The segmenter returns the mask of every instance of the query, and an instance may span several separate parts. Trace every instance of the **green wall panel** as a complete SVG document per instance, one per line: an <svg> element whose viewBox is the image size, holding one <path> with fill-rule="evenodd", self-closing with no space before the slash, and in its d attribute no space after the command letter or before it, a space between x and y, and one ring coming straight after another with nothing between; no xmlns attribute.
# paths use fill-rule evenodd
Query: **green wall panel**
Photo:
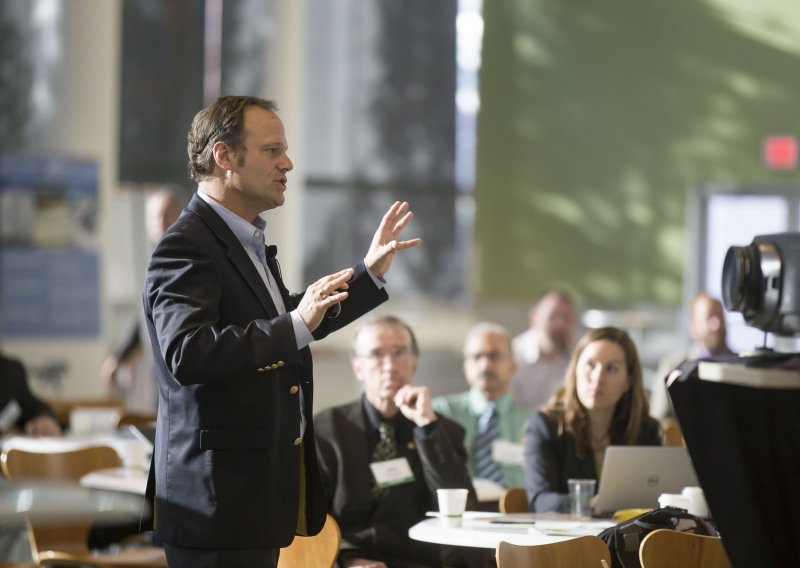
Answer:
<svg viewBox="0 0 800 568"><path fill-rule="evenodd" d="M481 74L476 191L476 294L483 299L529 299L551 285L571 289L583 302L608 305L652 304L675 305L681 303L683 258L689 244L684 221L687 187L708 182L800 186L798 172L771 172L761 164L762 139L769 134L800 134L800 14L790 0L772 1L765 8L751 2L546 0L484 1L485 32Z"/></svg>

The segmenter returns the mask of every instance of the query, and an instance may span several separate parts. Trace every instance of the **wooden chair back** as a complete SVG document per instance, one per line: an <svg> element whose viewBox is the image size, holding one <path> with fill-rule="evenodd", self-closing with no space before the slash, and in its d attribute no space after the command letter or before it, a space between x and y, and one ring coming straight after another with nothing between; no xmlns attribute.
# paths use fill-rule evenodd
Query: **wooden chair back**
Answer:
<svg viewBox="0 0 800 568"><path fill-rule="evenodd" d="M320 533L309 537L296 536L293 541L288 547L281 549L277 568L329 568L334 566L338 555L341 538L339 526L331 515L327 515L326 521Z"/></svg>
<svg viewBox="0 0 800 568"><path fill-rule="evenodd" d="M602 568L605 561L605 566L611 566L610 552L606 544L599 538L595 536L585 536L542 545L521 546L502 541L496 547L497 568L517 568L525 566L540 566L550 568Z"/></svg>
<svg viewBox="0 0 800 568"><path fill-rule="evenodd" d="M13 480L54 480L78 482L83 475L95 470L120 467L122 462L117 452L109 446L92 446L84 448L62 452L36 452L13 448L2 452L0 456L0 467L5 476Z"/></svg>
<svg viewBox="0 0 800 568"><path fill-rule="evenodd" d="M515 487L507 489L499 501L499 511L502 513L520 513L529 512L529 504L526 490L521 487Z"/></svg>
<svg viewBox="0 0 800 568"><path fill-rule="evenodd" d="M662 430L662 444L665 446L669 446L676 447L685 446L685 444L681 429L677 421L674 417L669 417L662 420L661 424Z"/></svg>
<svg viewBox="0 0 800 568"><path fill-rule="evenodd" d="M684 568L731 568L731 563L720 538L700 535L667 529L657 529L648 534L642 541L639 551L640 562L643 568L669 568L677 566Z"/></svg>
<svg viewBox="0 0 800 568"><path fill-rule="evenodd" d="M154 547L144 547L108 555L93 555L88 546L88 537L95 516L82 514L59 521L28 521L31 552L35 561L43 565L56 564L82 565L102 568L114 566L166 568L166 557L162 548ZM95 470L120 467L122 462L116 451L108 446L92 446L79 449L60 452L35 452L13 448L5 450L0 454L0 466L4 474L13 481L60 481L77 483L83 475Z"/></svg>

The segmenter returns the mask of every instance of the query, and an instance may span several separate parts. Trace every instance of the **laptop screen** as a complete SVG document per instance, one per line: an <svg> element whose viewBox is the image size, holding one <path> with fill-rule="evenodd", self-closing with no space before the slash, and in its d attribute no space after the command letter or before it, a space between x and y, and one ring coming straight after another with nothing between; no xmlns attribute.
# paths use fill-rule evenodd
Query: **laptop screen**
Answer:
<svg viewBox="0 0 800 568"><path fill-rule="evenodd" d="M681 493L684 487L699 486L698 481L687 451L685 447L639 446L609 446L606 451L594 510L600 513L613 512L621 509L636 508L658 508L658 497L664 493Z"/></svg>

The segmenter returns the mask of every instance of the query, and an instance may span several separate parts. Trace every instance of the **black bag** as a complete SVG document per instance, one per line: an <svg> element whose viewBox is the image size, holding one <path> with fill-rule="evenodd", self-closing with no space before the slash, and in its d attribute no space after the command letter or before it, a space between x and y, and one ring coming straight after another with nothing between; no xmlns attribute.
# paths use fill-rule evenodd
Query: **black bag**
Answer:
<svg viewBox="0 0 800 568"><path fill-rule="evenodd" d="M598 535L609 547L612 563L612 568L641 568L639 560L639 549L641 542L647 534L654 530L662 528L708 536L719 536L716 530L708 521L690 514L684 509L673 507L665 507L650 511L606 529Z"/></svg>

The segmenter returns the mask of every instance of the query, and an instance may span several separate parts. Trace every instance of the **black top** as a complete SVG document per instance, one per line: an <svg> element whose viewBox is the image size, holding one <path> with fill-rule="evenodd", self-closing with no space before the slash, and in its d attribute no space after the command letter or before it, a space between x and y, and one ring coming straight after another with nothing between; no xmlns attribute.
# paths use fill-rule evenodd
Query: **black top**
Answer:
<svg viewBox="0 0 800 568"><path fill-rule="evenodd" d="M9 411L9 403L16 401L20 411L18 418L14 421L14 425L22 431L27 421L42 415L50 416L56 421L55 415L47 404L35 396L28 387L25 369L19 361L0 355L0 416L3 416L4 412ZM0 424L0 434L2 434L2 428L4 424Z"/></svg>
<svg viewBox="0 0 800 568"><path fill-rule="evenodd" d="M583 459L577 456L574 436L566 431L559 432L558 422L541 411L536 411L531 416L526 429L525 448L525 484L531 510L537 512L555 511L568 513L569 507L567 480L571 478L598 479L594 457L592 451L587 451ZM647 417L642 424L637 445L661 445L660 424L654 419Z"/></svg>
<svg viewBox="0 0 800 568"><path fill-rule="evenodd" d="M800 566L800 439L800 389L788 386L800 375L800 357L796 354L793 360L777 361L779 368L787 373L787 388L758 388L757 382L747 385L699 379L698 361L690 361L681 366L681 377L670 384L668 391L692 461L715 523L724 537L725 547L733 566ZM724 370L740 378L759 379L759 369L747 366L749 358L722 359L728 365Z"/></svg>
<svg viewBox="0 0 800 568"><path fill-rule="evenodd" d="M463 445L464 429L444 416L424 427L418 427L399 413L389 421L395 428L398 456L406 458L415 477L412 482L385 488L377 499L372 492L375 482L370 467L372 451L379 437L376 429L380 419L378 413L363 398L352 403L323 411L315 417L319 462L329 508L340 527L342 535L341 561L350 556L381 560L392 566L437 566L441 564L441 546L410 540L407 529L425 518L426 511L437 511L436 489L461 487L470 489L471 503L476 501L466 465L466 452Z"/></svg>

